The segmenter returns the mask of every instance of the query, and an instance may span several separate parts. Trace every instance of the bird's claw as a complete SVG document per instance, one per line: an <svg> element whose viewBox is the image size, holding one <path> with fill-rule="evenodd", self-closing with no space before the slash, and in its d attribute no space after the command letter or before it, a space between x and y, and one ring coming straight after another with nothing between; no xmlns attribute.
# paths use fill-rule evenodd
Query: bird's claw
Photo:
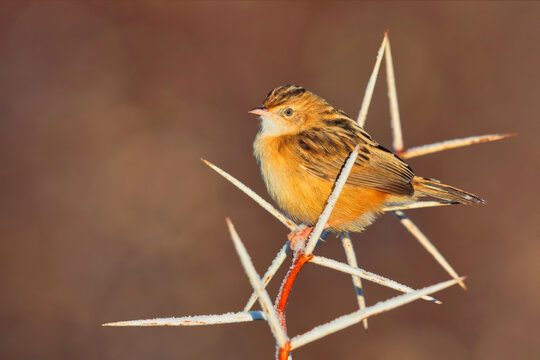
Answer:
<svg viewBox="0 0 540 360"><path fill-rule="evenodd" d="M314 228L312 227L308 227L304 225L297 230L292 232L287 235L290 245L291 250L297 250L297 249L305 247L306 242Z"/></svg>

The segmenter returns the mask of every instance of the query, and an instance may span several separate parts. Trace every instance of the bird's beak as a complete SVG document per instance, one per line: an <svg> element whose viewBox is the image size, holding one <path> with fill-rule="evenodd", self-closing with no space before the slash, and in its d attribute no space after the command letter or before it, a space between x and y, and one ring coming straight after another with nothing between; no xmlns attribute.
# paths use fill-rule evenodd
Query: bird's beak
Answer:
<svg viewBox="0 0 540 360"><path fill-rule="evenodd" d="M269 117L270 117L271 113L264 107L257 107L259 108L254 108L247 112L249 113L262 116Z"/></svg>
<svg viewBox="0 0 540 360"><path fill-rule="evenodd" d="M262 117L269 118L275 120L280 120L279 116L278 116L273 113L269 111L264 107L259 107L257 108L251 109L251 110L247 112L249 113L261 116Z"/></svg>

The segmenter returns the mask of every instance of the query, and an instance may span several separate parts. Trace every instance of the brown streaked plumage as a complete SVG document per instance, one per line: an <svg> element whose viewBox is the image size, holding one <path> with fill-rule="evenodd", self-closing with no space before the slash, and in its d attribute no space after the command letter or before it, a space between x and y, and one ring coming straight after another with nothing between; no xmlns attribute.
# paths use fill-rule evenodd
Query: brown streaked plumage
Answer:
<svg viewBox="0 0 540 360"><path fill-rule="evenodd" d="M410 167L397 156L373 140L370 135L344 112L331 106L323 99L299 86L286 85L276 88L269 93L261 108L254 109L249 112L261 116L261 129L254 142L254 153L260 165L262 175L269 193L279 206L295 220L313 226L322 212L345 160L356 145L361 144L358 157L329 220L330 229L336 231L361 231L374 220L386 203L410 200L423 196L430 196L462 203L484 203L477 196L427 178L416 177Z"/></svg>

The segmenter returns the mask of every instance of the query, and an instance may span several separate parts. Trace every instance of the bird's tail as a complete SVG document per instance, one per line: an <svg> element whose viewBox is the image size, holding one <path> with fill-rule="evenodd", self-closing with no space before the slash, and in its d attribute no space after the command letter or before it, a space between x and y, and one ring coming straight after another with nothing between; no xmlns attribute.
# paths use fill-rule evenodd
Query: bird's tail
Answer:
<svg viewBox="0 0 540 360"><path fill-rule="evenodd" d="M415 191L415 195L424 196L431 196L442 200L458 202L464 204L485 204L484 200L477 196L454 187L440 183L438 180L419 177L415 176L412 182Z"/></svg>

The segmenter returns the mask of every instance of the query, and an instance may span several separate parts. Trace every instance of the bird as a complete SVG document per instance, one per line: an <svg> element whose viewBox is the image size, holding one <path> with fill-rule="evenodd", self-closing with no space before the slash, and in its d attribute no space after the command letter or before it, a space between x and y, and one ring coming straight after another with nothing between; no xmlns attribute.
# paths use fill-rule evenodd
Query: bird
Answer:
<svg viewBox="0 0 540 360"><path fill-rule="evenodd" d="M325 206L344 163L355 147L359 146L358 155L326 226L332 232L361 232L375 220L386 204L411 201L427 196L463 204L484 204L484 200L475 195L430 178L416 176L411 168L399 156L378 143L355 121L343 111L331 105L327 101L302 87L295 85L283 85L275 88L269 92L261 107L253 108L248 112L261 118L260 127L253 144L253 150L269 195L288 216L305 226L289 234L292 249L296 241L307 239Z"/></svg>

